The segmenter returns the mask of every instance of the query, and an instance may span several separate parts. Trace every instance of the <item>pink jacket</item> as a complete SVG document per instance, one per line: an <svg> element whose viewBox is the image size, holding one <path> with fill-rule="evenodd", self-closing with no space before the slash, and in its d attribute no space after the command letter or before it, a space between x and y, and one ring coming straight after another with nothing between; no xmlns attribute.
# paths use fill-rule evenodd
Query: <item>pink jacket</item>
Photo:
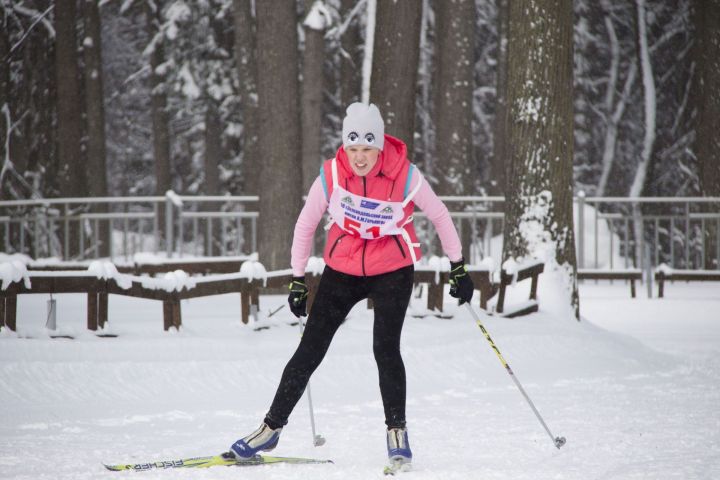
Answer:
<svg viewBox="0 0 720 480"><path fill-rule="evenodd" d="M366 240L348 234L334 223L328 233L324 254L325 263L335 270L352 275L363 276L376 275L393 271L413 263L407 245L399 235L386 236L373 240ZM407 159L405 143L391 136L385 134L385 143L376 165L365 177L354 175L342 146L337 152L338 174L340 185L355 194L383 200L402 201L405 192L414 188L423 176L413 167L410 183L406 185L410 163ZM332 179L329 160L323 163L320 175L311 186L306 202L296 222L291 252L291 265L294 276L303 276L312 248L314 233L328 207L328 200L332 192ZM432 222L438 234L444 251L452 262L461 259L461 246L459 238L446 207L433 191L428 182L423 180L421 187L411 202L406 206L406 213L410 214L416 204ZM413 242L417 242L412 224L408 224L406 228ZM420 259L420 251L415 249L416 256Z"/></svg>

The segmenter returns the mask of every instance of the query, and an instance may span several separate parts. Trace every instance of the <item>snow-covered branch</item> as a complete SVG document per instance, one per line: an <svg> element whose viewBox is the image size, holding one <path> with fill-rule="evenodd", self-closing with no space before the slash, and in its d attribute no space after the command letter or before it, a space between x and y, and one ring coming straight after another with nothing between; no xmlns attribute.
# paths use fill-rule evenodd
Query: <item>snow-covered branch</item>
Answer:
<svg viewBox="0 0 720 480"><path fill-rule="evenodd" d="M356 16L358 16L368 0L360 0L348 14L343 22L338 26L330 29L325 33L325 38L333 38L331 37L340 38L345 33Z"/></svg>
<svg viewBox="0 0 720 480"><path fill-rule="evenodd" d="M322 0L316 0L313 4L303 23L303 26L310 29L322 32L332 23L332 16L328 8Z"/></svg>
<svg viewBox="0 0 720 480"><path fill-rule="evenodd" d="M13 8L17 13L33 18L33 22L24 33L20 39L10 48L10 53L14 52L22 43L25 39L32 31L35 26L39 23L42 22L45 27L48 31L50 38L55 38L55 30L51 22L45 18L54 7L54 4L49 7L42 13L30 8L25 7L21 5L14 5Z"/></svg>

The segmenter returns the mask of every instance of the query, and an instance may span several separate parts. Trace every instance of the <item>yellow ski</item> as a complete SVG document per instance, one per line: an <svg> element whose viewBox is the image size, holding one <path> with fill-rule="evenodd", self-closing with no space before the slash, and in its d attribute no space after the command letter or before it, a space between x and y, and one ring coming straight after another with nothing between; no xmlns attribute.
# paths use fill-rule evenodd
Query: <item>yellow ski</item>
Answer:
<svg viewBox="0 0 720 480"><path fill-rule="evenodd" d="M278 463L299 464L313 464L334 463L330 460L295 457L280 457L264 455L257 455L246 460L236 460L234 456L228 452L218 455L170 460L166 460L144 463L111 465L103 464L107 469L113 471L122 471L126 470L139 471L144 471L156 469L189 468L207 468L217 466L252 466L274 464Z"/></svg>

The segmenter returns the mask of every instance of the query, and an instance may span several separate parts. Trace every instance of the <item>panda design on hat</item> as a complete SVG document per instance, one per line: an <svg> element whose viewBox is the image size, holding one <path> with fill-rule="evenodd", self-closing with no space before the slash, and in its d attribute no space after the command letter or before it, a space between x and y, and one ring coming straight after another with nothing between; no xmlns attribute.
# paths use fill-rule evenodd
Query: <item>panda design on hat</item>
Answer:
<svg viewBox="0 0 720 480"><path fill-rule="evenodd" d="M343 147L346 149L351 146L360 145L375 148L382 150L384 145L384 122L377 106L373 104L367 104L356 102L348 106L346 110L346 115L343 121Z"/></svg>

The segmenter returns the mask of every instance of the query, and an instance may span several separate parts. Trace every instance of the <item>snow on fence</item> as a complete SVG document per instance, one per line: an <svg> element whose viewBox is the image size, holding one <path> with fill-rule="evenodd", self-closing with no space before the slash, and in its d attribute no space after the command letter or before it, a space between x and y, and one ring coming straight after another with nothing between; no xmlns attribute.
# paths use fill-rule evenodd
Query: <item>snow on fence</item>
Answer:
<svg viewBox="0 0 720 480"><path fill-rule="evenodd" d="M81 293L87 295L87 329L93 331L104 328L108 318L108 295L113 294L163 301L163 329L178 328L182 325L181 300L230 293L240 293L241 321L247 324L252 312L259 310L259 296L261 290L285 287L292 278L291 270L267 272L261 264L252 260L243 261L238 271L231 273L217 273L192 277L182 270L173 270L178 264L173 262L153 265L151 270L144 272L157 274L164 271L164 275L154 277L120 272L118 267L107 261L94 261L84 270L76 269L56 270L39 266L27 268L22 261L12 260L0 263L3 283L0 289L0 325L16 331L17 296L23 294L39 294ZM470 267L468 272L479 292L479 306L487 310L489 299L501 291L495 311L506 316L514 316L537 311L536 296L538 277L543 270L543 264L535 262L519 267L514 273L502 272L499 283L493 283L491 270L483 266ZM419 267L415 272L414 284L428 285L427 314L442 314L444 294L449 277L448 265L435 261L433 267ZM527 278L532 280L530 303L503 313L504 292L509 285ZM308 309L311 309L322 269L312 267L305 278L309 288ZM195 267L196 271L211 272L215 269L222 270L228 267L220 262L209 262ZM368 299L368 308L372 308L372 302Z"/></svg>
<svg viewBox="0 0 720 480"><path fill-rule="evenodd" d="M683 281L687 282L694 281L711 281L720 282L720 271L714 270L676 270L672 269L666 265L662 265L655 270L654 277L658 285L658 297L663 299L665 282Z"/></svg>

